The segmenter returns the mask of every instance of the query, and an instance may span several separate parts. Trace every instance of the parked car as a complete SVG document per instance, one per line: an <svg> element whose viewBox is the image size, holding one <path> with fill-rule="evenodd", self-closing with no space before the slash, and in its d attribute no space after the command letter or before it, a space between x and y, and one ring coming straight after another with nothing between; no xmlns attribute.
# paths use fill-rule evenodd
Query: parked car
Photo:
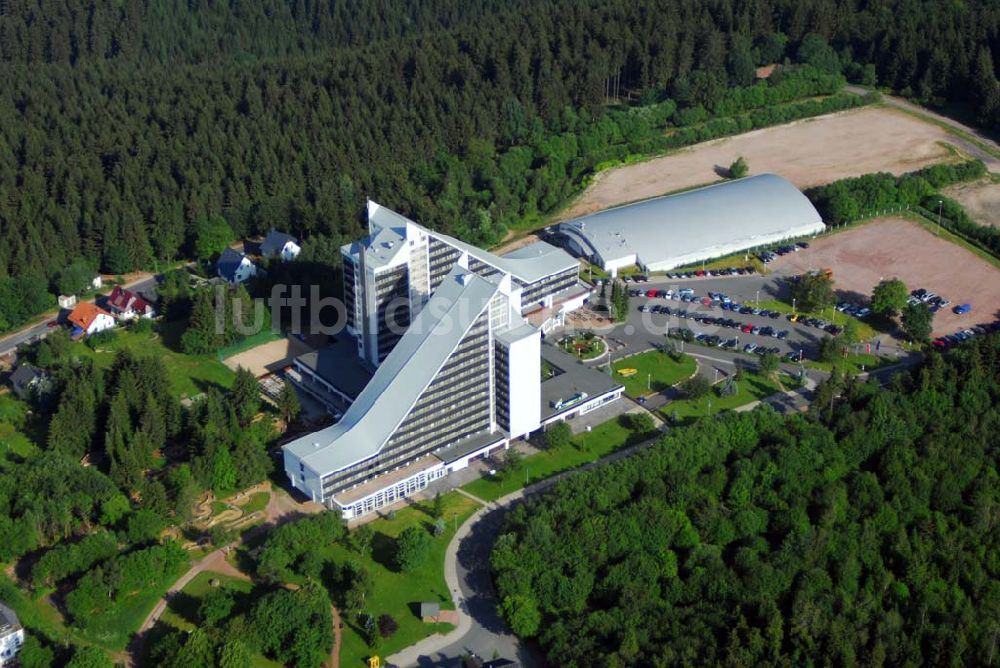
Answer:
<svg viewBox="0 0 1000 668"><path fill-rule="evenodd" d="M757 344L751 342L751 343L746 344L744 347L744 352L750 353L754 352L757 348Z"/></svg>
<svg viewBox="0 0 1000 668"><path fill-rule="evenodd" d="M955 306L953 310L955 314L963 315L969 313L971 310L971 304L966 303Z"/></svg>

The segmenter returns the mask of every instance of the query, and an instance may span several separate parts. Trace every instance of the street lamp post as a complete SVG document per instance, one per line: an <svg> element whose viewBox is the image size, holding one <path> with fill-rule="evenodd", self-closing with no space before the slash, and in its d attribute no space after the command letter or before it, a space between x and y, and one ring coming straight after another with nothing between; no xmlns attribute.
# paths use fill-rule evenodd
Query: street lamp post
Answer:
<svg viewBox="0 0 1000 668"><path fill-rule="evenodd" d="M647 391L651 391L651 373L647 373Z"/></svg>
<svg viewBox="0 0 1000 668"><path fill-rule="evenodd" d="M793 314L794 314L796 310L796 300L793 296L792 301L792 302Z"/></svg>
<svg viewBox="0 0 1000 668"><path fill-rule="evenodd" d="M939 207L937 225L937 234L940 234L941 226L941 220L943 204L943 200L938 200Z"/></svg>
<svg viewBox="0 0 1000 668"><path fill-rule="evenodd" d="M756 292L756 306L759 307L759 294L760 292L759 288Z"/></svg>

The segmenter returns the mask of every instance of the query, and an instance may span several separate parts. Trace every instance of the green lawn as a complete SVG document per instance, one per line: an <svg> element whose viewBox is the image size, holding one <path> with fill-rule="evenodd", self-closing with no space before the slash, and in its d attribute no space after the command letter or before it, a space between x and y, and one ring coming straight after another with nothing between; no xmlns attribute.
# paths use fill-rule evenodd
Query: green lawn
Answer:
<svg viewBox="0 0 1000 668"><path fill-rule="evenodd" d="M190 632L197 628L197 611L201 600L212 588L210 582L214 579L218 580L220 588L231 590L236 593L236 608L233 614L245 612L253 599L254 584L241 579L217 573L206 571L199 574L172 599L157 624L163 624L185 632ZM253 656L251 666L262 668L270 668L280 666L280 664L258 654Z"/></svg>
<svg viewBox="0 0 1000 668"><path fill-rule="evenodd" d="M612 419L596 427L590 432L573 436L574 447L563 447L552 450L546 450L525 458L522 467L506 476L493 476L481 478L464 485L462 489L484 500L491 501L498 499L531 483L539 481L561 472L596 460L620 448L643 440L647 435L635 433L622 426L617 419Z"/></svg>
<svg viewBox="0 0 1000 668"><path fill-rule="evenodd" d="M767 273L766 266L753 253L749 253L749 259L744 259L748 256L744 251L701 263L696 263L672 269L669 273L685 272L701 270L709 270L724 269L732 267L736 267L743 268L751 265L758 273L763 274Z"/></svg>
<svg viewBox="0 0 1000 668"><path fill-rule="evenodd" d="M573 355L582 360L590 360L604 355L607 350L606 343L599 337L586 334L574 337L567 337L559 341L559 347L566 353Z"/></svg>
<svg viewBox="0 0 1000 668"><path fill-rule="evenodd" d="M828 372L835 368L844 373L856 374L869 371L895 363L897 360L872 354L862 353L858 354L850 354L846 357L838 357L833 363L809 360L804 362L804 366L817 369L823 370Z"/></svg>
<svg viewBox="0 0 1000 668"><path fill-rule="evenodd" d="M619 360L612 365L615 372L614 378L625 386L625 393L633 398L664 390L690 377L696 370L697 364L694 358L684 354L679 362L674 361L670 356L659 351L648 351ZM619 373L620 369L636 369L636 374L629 376L624 376Z"/></svg>
<svg viewBox="0 0 1000 668"><path fill-rule="evenodd" d="M684 399L671 402L660 409L662 416L671 424L675 417L684 423L698 417L717 414L722 411L733 409L778 393L781 389L775 380L755 372L744 372L742 381L738 382L736 395L720 397L713 391L707 396L697 400ZM786 390L799 387L798 379L781 372L779 377Z"/></svg>
<svg viewBox="0 0 1000 668"><path fill-rule="evenodd" d="M99 367L109 367L113 361L115 353L122 349L129 349L138 356L154 356L162 359L166 367L174 394L180 398L196 396L210 387L228 388L232 383L235 374L213 355L188 355L175 351L174 346L178 334L177 323L165 323L162 336L156 333L141 333L118 329L114 340L98 347L97 351L92 350L81 342L73 345L71 354L92 358Z"/></svg>
<svg viewBox="0 0 1000 668"><path fill-rule="evenodd" d="M828 308L817 312L806 312L799 309L795 312L804 317L810 317L826 321L841 326L852 320L857 323L859 339L863 341L873 339L879 334L869 323L840 312L833 308ZM791 305L779 300L761 300L759 308L789 314L793 312Z"/></svg>
<svg viewBox="0 0 1000 668"><path fill-rule="evenodd" d="M270 495L266 492L257 492L251 496L250 500L243 506L243 509L246 514L251 514L255 512L265 510L270 499Z"/></svg>
<svg viewBox="0 0 1000 668"><path fill-rule="evenodd" d="M391 638L382 642L375 652L381 657L388 656L436 632L446 632L453 627L447 624L426 624L417 616L416 607L420 602L438 601L443 609L455 609L444 578L444 553L456 529L480 507L473 500L454 492L441 496L446 529L442 535L434 538L433 551L425 563L416 572L402 573L394 567L395 539L404 529L414 526L422 526L430 530L435 522L431 515L432 502L423 502L396 511L394 519L381 518L368 524L375 532L372 544L372 558L364 562L373 574L373 589L366 599L366 612L376 617L385 613L394 616L400 627ZM344 614L340 666L347 668L365 668L368 658L373 652L359 633L356 621ZM357 560L359 555L336 543L328 549L328 555L338 561Z"/></svg>
<svg viewBox="0 0 1000 668"><path fill-rule="evenodd" d="M134 592L128 599L115 606L113 614L103 615L94 619L87 627L79 629L79 635L95 644L117 651L125 648L131 636L138 630L145 618L174 582L189 569L189 564L185 561L160 581L157 586Z"/></svg>
<svg viewBox="0 0 1000 668"><path fill-rule="evenodd" d="M34 599L26 592L20 588L3 572L8 564L0 564L0 599L16 612L22 625L29 632L42 636L59 645L81 642L75 631L66 627L55 609L40 599Z"/></svg>
<svg viewBox="0 0 1000 668"><path fill-rule="evenodd" d="M8 452L25 458L36 452L37 448L28 435L23 431L27 421L28 405L9 394L0 394L0 468Z"/></svg>

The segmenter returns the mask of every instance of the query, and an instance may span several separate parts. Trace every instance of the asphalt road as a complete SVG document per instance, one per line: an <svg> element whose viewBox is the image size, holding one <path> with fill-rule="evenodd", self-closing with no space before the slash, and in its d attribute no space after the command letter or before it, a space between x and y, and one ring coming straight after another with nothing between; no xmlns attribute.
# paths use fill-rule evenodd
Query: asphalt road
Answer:
<svg viewBox="0 0 1000 668"><path fill-rule="evenodd" d="M0 339L0 355L6 355L16 350L19 345L39 340L55 329L48 324L55 318L63 324L68 311L64 309L57 314L48 314L41 323L19 330ZM135 292L144 293L153 288L162 276L152 276L124 286ZM100 306L106 298L99 295L95 300Z"/></svg>

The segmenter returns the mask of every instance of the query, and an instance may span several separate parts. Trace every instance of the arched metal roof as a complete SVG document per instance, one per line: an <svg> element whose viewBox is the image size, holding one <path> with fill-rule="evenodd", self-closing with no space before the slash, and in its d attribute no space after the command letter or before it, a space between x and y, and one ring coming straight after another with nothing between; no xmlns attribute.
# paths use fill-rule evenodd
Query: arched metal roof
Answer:
<svg viewBox="0 0 1000 668"><path fill-rule="evenodd" d="M824 229L820 215L802 192L784 178L773 174L763 174L712 185L674 195L664 196L610 209L574 219L559 225L558 229L585 252L595 255L607 268L622 266L633 256L642 264L653 270L661 270L727 254L782 239L816 233Z"/></svg>

